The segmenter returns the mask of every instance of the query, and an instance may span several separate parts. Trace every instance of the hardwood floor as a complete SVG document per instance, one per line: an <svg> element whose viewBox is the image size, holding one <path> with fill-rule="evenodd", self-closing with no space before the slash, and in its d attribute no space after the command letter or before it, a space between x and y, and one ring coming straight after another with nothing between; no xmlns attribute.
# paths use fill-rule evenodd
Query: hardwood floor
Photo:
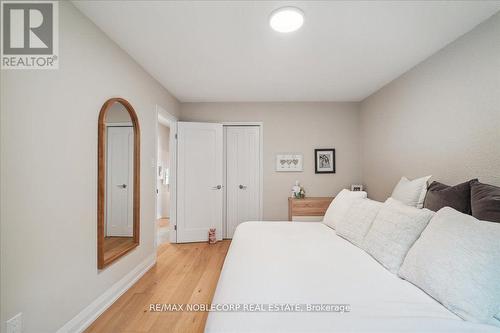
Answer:
<svg viewBox="0 0 500 333"><path fill-rule="evenodd" d="M149 312L150 304L165 304L210 303L212 299L219 276L230 242L226 240L212 245L205 243L176 244L164 244L159 246L157 264L150 270L130 289L124 294L84 332L123 333L154 332L203 332L207 316L207 312Z"/></svg>

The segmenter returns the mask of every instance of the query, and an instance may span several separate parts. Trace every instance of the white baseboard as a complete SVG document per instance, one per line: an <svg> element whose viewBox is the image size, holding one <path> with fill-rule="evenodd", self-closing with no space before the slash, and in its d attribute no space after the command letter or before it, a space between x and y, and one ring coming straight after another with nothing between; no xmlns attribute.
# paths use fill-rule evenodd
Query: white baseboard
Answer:
<svg viewBox="0 0 500 333"><path fill-rule="evenodd" d="M137 281L156 263L156 253L153 253L120 280L113 285L106 291L56 332L57 333L78 333L82 332L87 328L108 308Z"/></svg>

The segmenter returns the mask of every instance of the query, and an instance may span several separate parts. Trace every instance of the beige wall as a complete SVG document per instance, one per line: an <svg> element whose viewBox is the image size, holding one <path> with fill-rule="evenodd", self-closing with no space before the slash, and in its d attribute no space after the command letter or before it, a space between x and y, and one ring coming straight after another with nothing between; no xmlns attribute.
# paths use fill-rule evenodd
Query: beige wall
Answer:
<svg viewBox="0 0 500 333"><path fill-rule="evenodd" d="M485 182L500 185L500 13L479 26L365 100L361 106L361 122L363 178L370 196L380 200L385 199L401 176L417 177L432 174L434 179L451 184L455 184L476 177Z"/></svg>
<svg viewBox="0 0 500 333"><path fill-rule="evenodd" d="M264 150L263 154L264 190L264 219L271 220L287 220L287 199L295 180L300 180L305 187L307 196L329 196L334 195L351 184L360 182L359 129L358 103L181 103L181 120L191 121L223 122L234 121L252 121L263 122L263 130ZM314 152L314 148L336 148L336 174L314 174ZM299 173L284 173L275 171L276 153L293 152L302 153L304 157L304 171Z"/></svg>
<svg viewBox="0 0 500 333"><path fill-rule="evenodd" d="M158 129L158 158L162 166L169 169L169 163L170 159L169 155L169 140L170 130L167 126L159 124ZM170 210L170 185L165 185L161 179L157 179L158 197L158 217L163 218L170 217L169 208Z"/></svg>
<svg viewBox="0 0 500 333"><path fill-rule="evenodd" d="M24 332L53 333L71 319L116 282L147 258L154 256L155 182L155 132L156 120L155 105L158 104L173 114L178 114L179 104L172 96L86 18L69 2L61 1L59 5L60 13L60 70L1 70L1 209L1 325L3 333L5 320L20 312L24 315ZM97 123L99 110L106 99L117 96L127 98L137 111L141 130L141 243L138 248L103 271L98 272L96 259Z"/></svg>

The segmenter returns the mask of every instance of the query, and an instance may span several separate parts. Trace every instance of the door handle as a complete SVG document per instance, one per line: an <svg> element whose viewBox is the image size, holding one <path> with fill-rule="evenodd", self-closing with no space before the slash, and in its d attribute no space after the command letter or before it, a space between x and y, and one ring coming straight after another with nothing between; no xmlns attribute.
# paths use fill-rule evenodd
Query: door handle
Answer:
<svg viewBox="0 0 500 333"><path fill-rule="evenodd" d="M220 190L222 187L222 185L218 185L211 188L213 190Z"/></svg>
<svg viewBox="0 0 500 333"><path fill-rule="evenodd" d="M127 188L127 185L125 184L117 184L117 186L123 188L123 189Z"/></svg>
<svg viewBox="0 0 500 333"><path fill-rule="evenodd" d="M240 183L239 188L240 189L245 189L248 187L245 185L241 185Z"/></svg>

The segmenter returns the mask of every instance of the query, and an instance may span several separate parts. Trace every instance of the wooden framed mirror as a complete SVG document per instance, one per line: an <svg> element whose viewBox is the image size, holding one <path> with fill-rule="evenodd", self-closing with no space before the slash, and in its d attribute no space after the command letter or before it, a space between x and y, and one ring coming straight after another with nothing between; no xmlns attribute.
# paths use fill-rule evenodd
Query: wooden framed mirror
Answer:
<svg viewBox="0 0 500 333"><path fill-rule="evenodd" d="M100 111L98 122L98 201L97 236L98 269L104 268L139 245L140 217L140 131L137 114L129 102L121 98L112 98L105 102Z"/></svg>

